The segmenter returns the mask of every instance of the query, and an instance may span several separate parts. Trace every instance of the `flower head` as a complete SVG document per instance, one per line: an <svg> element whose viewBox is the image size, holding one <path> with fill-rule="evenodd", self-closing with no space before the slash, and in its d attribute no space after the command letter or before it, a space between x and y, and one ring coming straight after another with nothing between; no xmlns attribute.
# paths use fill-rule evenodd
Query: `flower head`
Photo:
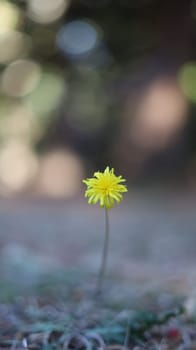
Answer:
<svg viewBox="0 0 196 350"><path fill-rule="evenodd" d="M123 197L122 194L123 192L127 192L126 186L120 183L127 181L121 177L123 176L115 176L113 167L111 170L107 166L104 172L95 172L94 177L82 181L87 185L87 189L84 196L88 198L88 204L96 204L100 200L100 207L105 207L109 209L113 207L115 202L120 203Z"/></svg>

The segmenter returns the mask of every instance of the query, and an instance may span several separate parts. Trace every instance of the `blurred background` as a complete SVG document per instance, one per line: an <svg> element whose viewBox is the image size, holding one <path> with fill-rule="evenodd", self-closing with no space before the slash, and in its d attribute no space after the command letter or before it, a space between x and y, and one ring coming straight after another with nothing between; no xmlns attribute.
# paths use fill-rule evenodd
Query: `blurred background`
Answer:
<svg viewBox="0 0 196 350"><path fill-rule="evenodd" d="M19 194L40 195L56 198L73 197L81 192L81 179L96 169L104 169L107 164L114 166L117 172L121 172L133 185L152 184L194 184L196 145L195 137L196 67L195 55L196 27L196 1L180 1L130 0L18 0L14 1L0 0L0 195L7 196Z"/></svg>
<svg viewBox="0 0 196 350"><path fill-rule="evenodd" d="M196 1L180 0L0 0L0 180L1 264L2 274L7 278L22 270L21 279L25 279L34 268L34 276L61 263L65 266L84 266L96 271L99 263L103 229L102 212L97 208L87 206L83 197L82 178L91 176L95 170L102 170L108 165L114 167L117 173L127 178L130 190L123 205L111 213L113 224L113 252L117 247L122 250L118 257L111 257L110 264L122 274L121 257L126 260L125 269L127 275L131 275L130 270L136 261L144 272L144 263L149 260L154 270L158 261L168 274L170 263L175 260L179 269L191 261L195 263L196 250L195 233L196 137Z"/></svg>

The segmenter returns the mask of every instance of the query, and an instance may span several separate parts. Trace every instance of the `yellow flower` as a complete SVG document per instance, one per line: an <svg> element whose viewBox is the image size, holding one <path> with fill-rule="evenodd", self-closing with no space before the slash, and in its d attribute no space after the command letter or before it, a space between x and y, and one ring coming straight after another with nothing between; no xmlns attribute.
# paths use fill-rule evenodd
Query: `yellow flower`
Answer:
<svg viewBox="0 0 196 350"><path fill-rule="evenodd" d="M107 166L104 172L95 172L94 177L82 181L87 185L87 189L84 196L88 198L88 204L96 204L100 200L100 207L105 207L109 209L113 207L115 201L119 204L123 197L122 194L123 192L127 192L126 186L120 183L127 181L121 177L123 176L116 176L114 173L114 169L110 169Z"/></svg>

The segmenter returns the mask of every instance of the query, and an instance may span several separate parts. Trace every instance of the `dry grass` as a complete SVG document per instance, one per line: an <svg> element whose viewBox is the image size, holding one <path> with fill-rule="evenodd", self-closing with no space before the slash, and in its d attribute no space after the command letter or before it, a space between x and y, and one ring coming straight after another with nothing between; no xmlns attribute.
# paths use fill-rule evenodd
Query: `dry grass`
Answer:
<svg viewBox="0 0 196 350"><path fill-rule="evenodd" d="M121 286L121 294L113 283L108 283L107 288L99 299L95 298L93 289L90 285L82 289L80 284L70 282L54 287L54 280L33 292L34 296L15 297L10 300L4 300L0 305L0 349L7 350L27 349L32 350L51 350L55 349L70 350L144 350L191 350L196 349L196 328L193 304L190 308L191 303L184 299L171 294L166 295L161 292L149 295L144 293L142 298L137 296L133 297L133 293L128 286Z"/></svg>

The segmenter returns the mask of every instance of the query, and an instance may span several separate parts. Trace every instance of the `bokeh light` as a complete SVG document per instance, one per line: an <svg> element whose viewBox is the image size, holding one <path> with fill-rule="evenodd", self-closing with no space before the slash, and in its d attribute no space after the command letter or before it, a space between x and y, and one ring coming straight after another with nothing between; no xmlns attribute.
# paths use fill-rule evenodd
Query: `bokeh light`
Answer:
<svg viewBox="0 0 196 350"><path fill-rule="evenodd" d="M134 143L146 150L156 150L166 147L173 139L177 132L179 132L184 126L187 119L188 105L186 99L176 81L172 79L161 79L151 84L146 90L142 96L140 96L139 103L136 107L134 118L131 122L130 135Z"/></svg>
<svg viewBox="0 0 196 350"><path fill-rule="evenodd" d="M63 26L60 30L57 35L57 45L64 54L73 58L77 59L81 57L90 53L100 42L101 37L100 32L95 25L89 21L83 20L75 20L68 23Z"/></svg>
<svg viewBox="0 0 196 350"><path fill-rule="evenodd" d="M28 3L28 14L30 18L34 21L38 23L45 24L53 22L57 20L63 15L65 11L69 6L70 1L68 0L29 0Z"/></svg>
<svg viewBox="0 0 196 350"><path fill-rule="evenodd" d="M7 67L3 73L2 80L2 88L4 92L8 95L15 97L20 97L24 96L28 94L33 90L34 90L38 83L41 77L41 68L39 64L31 60L19 60L12 63Z"/></svg>
<svg viewBox="0 0 196 350"><path fill-rule="evenodd" d="M7 1L0 1L0 33L3 33L7 31L17 29L21 21L22 14L20 9L15 5Z"/></svg>
<svg viewBox="0 0 196 350"><path fill-rule="evenodd" d="M20 32L14 31L7 31L3 33L0 32L0 63L7 63L9 62L25 56L29 53L31 46L31 41L29 37L25 34Z"/></svg>
<svg viewBox="0 0 196 350"><path fill-rule="evenodd" d="M110 155L114 154L114 164L120 164L121 145L127 140L128 146L124 148L127 158L136 157L142 153L144 159L157 152L165 152L177 135L183 132L185 124L189 122L187 96L191 101L196 102L196 62L188 62L179 69L178 82L174 76L187 55L172 55L165 60L154 48L161 46L165 39L164 50L168 43L162 28L167 11L160 11L157 18L161 20L159 26L155 20L156 6L154 0L37 0L0 0L0 153L12 152L12 144L21 145L40 160L37 180L42 193L49 194L51 186L51 196L58 197L62 188L62 196L66 196L68 190L58 174L60 184L43 186L45 180L49 185L52 181L46 169L54 168L52 164L64 164L67 158L70 165L68 154L73 151L71 157L81 162L73 150L79 150L91 165L103 164ZM193 16L196 1L192 1L192 6L189 10ZM50 151L55 145L63 148L63 144L65 149ZM131 147L138 151L130 155ZM182 49L183 40L179 44ZM117 154L115 147L120 149ZM129 162L123 167L128 168ZM103 158L103 149L106 151ZM131 169L130 174L135 170Z"/></svg>
<svg viewBox="0 0 196 350"><path fill-rule="evenodd" d="M24 142L33 143L37 140L39 134L39 130L36 118L31 109L26 105L18 101L14 101L10 99L0 100L0 141L4 143L9 140L16 139Z"/></svg>
<svg viewBox="0 0 196 350"><path fill-rule="evenodd" d="M37 158L30 148L29 148L27 144L12 140L14 141L9 142L1 149L0 154L0 179L3 184L7 187L8 192L17 192L25 189L26 186L31 184L37 172L38 166Z"/></svg>
<svg viewBox="0 0 196 350"><path fill-rule="evenodd" d="M183 90L185 94L192 102L196 102L196 62L189 62L185 64L184 64L179 71L179 81Z"/></svg>
<svg viewBox="0 0 196 350"><path fill-rule="evenodd" d="M62 75L58 71L56 72L51 69L43 71L41 79L39 83L34 91L26 97L25 101L38 117L38 119L41 116L45 118L39 119L41 123L44 122L49 118L52 112L56 109L60 102L63 96L66 96L67 87L66 82Z"/></svg>
<svg viewBox="0 0 196 350"><path fill-rule="evenodd" d="M61 197L71 197L78 194L80 191L81 186L80 186L84 173L83 167L82 163L80 159L74 152L67 150L62 149L58 149L49 152L42 157L40 166L40 170L38 186L39 192L50 197L58 198Z"/></svg>

